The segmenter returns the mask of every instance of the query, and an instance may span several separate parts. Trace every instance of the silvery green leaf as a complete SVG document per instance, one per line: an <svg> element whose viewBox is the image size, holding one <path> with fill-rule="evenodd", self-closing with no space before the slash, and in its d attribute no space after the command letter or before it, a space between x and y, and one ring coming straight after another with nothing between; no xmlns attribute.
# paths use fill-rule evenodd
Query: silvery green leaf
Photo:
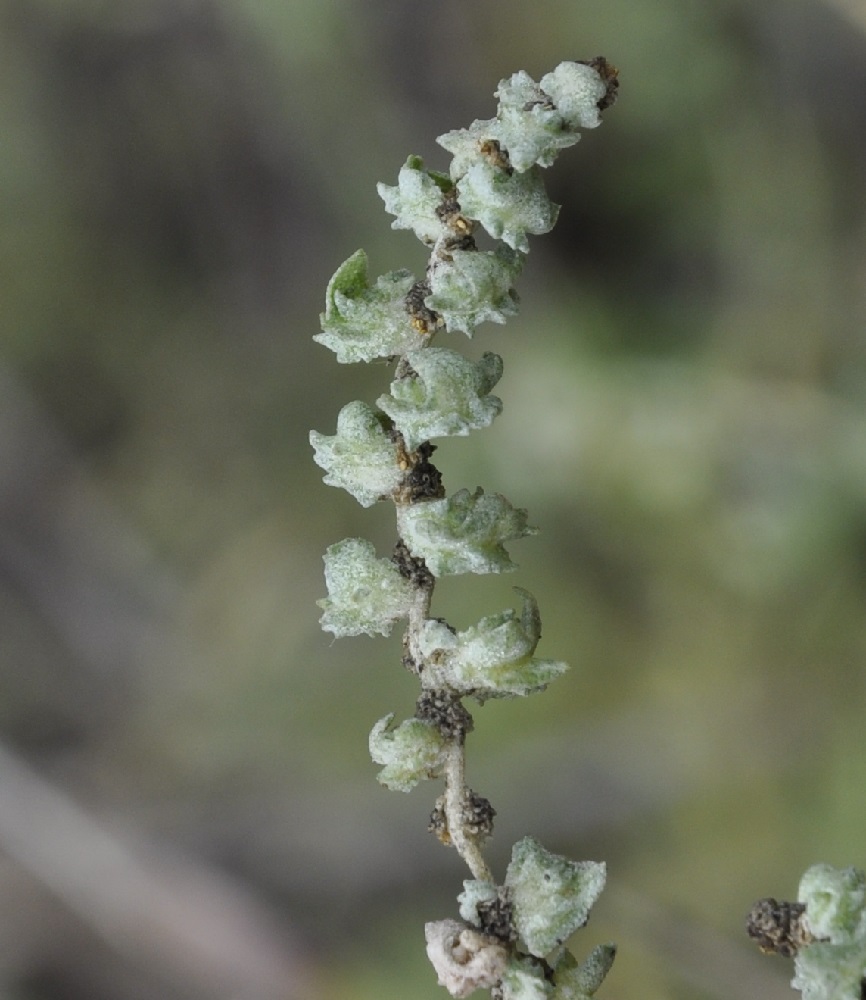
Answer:
<svg viewBox="0 0 866 1000"><path fill-rule="evenodd" d="M484 144L491 141L499 141L501 125L498 119L475 120L469 127L451 131L437 137L436 142L452 154L452 162L450 168L450 176L453 181L459 182L469 168L483 159L481 150Z"/></svg>
<svg viewBox="0 0 866 1000"><path fill-rule="evenodd" d="M456 633L436 620L426 620L419 637L419 647L428 661L423 678L426 686L447 688L485 700L489 698L523 696L540 690L567 670L567 664L553 660L535 659L533 655L540 637L540 618L535 600L526 590L515 588L524 601L520 616L512 609L483 618L474 626Z"/></svg>
<svg viewBox="0 0 866 1000"><path fill-rule="evenodd" d="M478 927L481 923L477 908L479 903L492 903L498 899L498 889L496 885L488 881L472 879L463 881L464 891L458 895L459 911L461 918L468 923Z"/></svg>
<svg viewBox="0 0 866 1000"><path fill-rule="evenodd" d="M497 138L507 150L510 162L515 171L523 173L535 164L544 167L550 166L561 150L576 143L581 138L575 129L568 127L550 97L522 70L500 84L497 93L500 99L498 116L499 126Z"/></svg>
<svg viewBox="0 0 866 1000"><path fill-rule="evenodd" d="M392 381L390 395L382 395L376 403L393 421L402 434L407 448L414 451L423 441L442 436L465 436L472 430L489 426L502 409L502 401L489 393L502 376L502 359L496 354L487 351L478 362L472 362L452 350L433 347L407 353L405 359L415 374Z"/></svg>
<svg viewBox="0 0 866 1000"><path fill-rule="evenodd" d="M791 985L802 992L804 1000L862 1000L862 980L866 977L866 873L855 868L836 869L825 863L809 868L801 879L798 898L806 907L805 918L809 929L817 940L798 950L795 960L795 975Z"/></svg>
<svg viewBox="0 0 866 1000"><path fill-rule="evenodd" d="M547 196L538 166L521 173L516 171L510 173L486 161L481 161L472 165L460 181L459 196L461 210L467 218L477 220L493 238L502 240L516 250L526 253L529 249L527 234L538 235L549 232L555 224L559 209Z"/></svg>
<svg viewBox="0 0 866 1000"><path fill-rule="evenodd" d="M447 498L398 508L400 533L414 555L422 557L435 577L465 573L495 573L509 571L516 568L504 547L504 543L537 532L528 524L526 511L513 506L500 494L486 494L479 487L473 494L464 489Z"/></svg>
<svg viewBox="0 0 866 1000"><path fill-rule="evenodd" d="M431 269L429 279L432 294L424 300L427 307L438 312L449 329L462 331L471 337L474 327L485 321L503 323L517 312L517 296L513 286L523 264L523 255L507 246L499 246L493 251L453 250L449 260L437 260Z"/></svg>
<svg viewBox="0 0 866 1000"><path fill-rule="evenodd" d="M331 632L337 637L367 634L389 635L396 620L407 617L414 595L413 585L400 574L395 564L390 559L377 559L373 544L363 539L352 538L344 540L329 547L325 554L325 578L329 596L317 602L324 612L320 619L323 630Z"/></svg>
<svg viewBox="0 0 866 1000"><path fill-rule="evenodd" d="M816 937L825 938L834 943L843 943L860 939L866 941L866 873L855 868L836 869L826 864L817 864L807 870L801 879L798 896L799 901L806 904L808 925Z"/></svg>
<svg viewBox="0 0 866 1000"><path fill-rule="evenodd" d="M363 402L355 401L344 406L338 415L336 436L327 436L315 431L310 431L310 441L315 451L314 461L328 473L323 477L326 484L346 489L363 507L369 507L377 501L388 497L402 481L403 473L398 466L398 447L385 430L382 417Z"/></svg>
<svg viewBox="0 0 866 1000"><path fill-rule="evenodd" d="M431 246L446 232L445 227L435 212L442 202L443 191L452 186L447 177L424 169L422 157L410 156L399 172L397 186L389 186L379 182L377 189L389 213L395 215L392 229L411 229L421 241Z"/></svg>
<svg viewBox="0 0 866 1000"><path fill-rule="evenodd" d="M502 1000L547 1000L554 995L554 987L545 976L545 968L539 963L533 962L531 958L515 954L511 956L509 963L502 977L500 987Z"/></svg>
<svg viewBox="0 0 866 1000"><path fill-rule="evenodd" d="M551 72L542 77L540 84L543 91L552 98L558 112L564 120L566 127L571 129L594 128L600 124L601 118L598 104L607 94L607 84L595 69L583 63L564 61Z"/></svg>
<svg viewBox="0 0 866 1000"><path fill-rule="evenodd" d="M611 943L596 946L582 963L578 963L572 954L565 948L560 948L548 961L553 970L556 987L551 1000L589 1000L596 993L613 964L616 954L616 946Z"/></svg>
<svg viewBox="0 0 866 1000"><path fill-rule="evenodd" d="M606 94L607 84L592 67L581 63L564 62L537 83L523 70L500 82L496 94L499 98L497 117L489 120L476 120L468 128L447 132L436 141L454 155L450 171L453 181L460 182L472 167L483 160L482 149L487 142L496 141L507 154L512 168L521 174L535 165L549 167L561 150L574 144L580 139L579 128L595 128L600 122L598 103ZM461 196L461 207L466 210Z"/></svg>
<svg viewBox="0 0 866 1000"><path fill-rule="evenodd" d="M506 111L518 111L537 106L550 106L550 101L543 90L526 71L520 70L508 78L500 81L494 94L499 98L498 113L498 118Z"/></svg>
<svg viewBox="0 0 866 1000"><path fill-rule="evenodd" d="M574 862L546 850L530 836L514 845L511 862L507 870L505 884L510 890L516 926L529 952L537 957L544 957L565 941L573 932L586 923L591 908L603 889L606 876L605 864L595 862Z"/></svg>
<svg viewBox="0 0 866 1000"><path fill-rule="evenodd" d="M537 106L529 110L504 112L499 132L502 147L507 150L510 162L515 171L519 174L529 170L534 166L545 167L551 166L561 150L578 142L580 138L580 133L563 128L562 119L556 111L544 106Z"/></svg>
<svg viewBox="0 0 866 1000"><path fill-rule="evenodd" d="M406 307L406 296L415 282L414 275L403 269L380 276L372 287L368 279L368 259L364 250L358 250L339 267L327 286L325 311L321 316L322 332L312 338L334 351L339 363L351 363L398 355L422 345L425 341L423 334L413 326L411 317Z"/></svg>
<svg viewBox="0 0 866 1000"><path fill-rule="evenodd" d="M391 790L408 792L422 780L437 776L441 768L447 744L439 730L431 723L414 718L405 721L395 728L392 724L394 716L393 712L376 723L369 735L369 748L373 761L384 766L377 776L378 780Z"/></svg>

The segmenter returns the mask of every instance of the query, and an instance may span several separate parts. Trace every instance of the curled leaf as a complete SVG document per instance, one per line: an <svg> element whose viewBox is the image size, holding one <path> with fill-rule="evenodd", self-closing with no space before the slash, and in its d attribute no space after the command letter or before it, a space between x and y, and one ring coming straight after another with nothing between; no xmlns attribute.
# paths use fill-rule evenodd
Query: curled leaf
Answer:
<svg viewBox="0 0 866 1000"><path fill-rule="evenodd" d="M382 416L359 400L345 405L338 415L336 436L327 436L315 431L310 431L310 440L315 452L314 461L328 473L323 477L326 484L346 489L362 506L367 507L391 494L401 482L403 473L398 464L398 447L385 430Z"/></svg>
<svg viewBox="0 0 866 1000"><path fill-rule="evenodd" d="M502 358L488 351L478 362L472 362L451 350L433 347L408 353L406 360L415 374L393 381L390 394L378 398L377 405L390 416L402 434L408 449L413 451L423 441L442 436L466 436L471 430L489 426L502 409L501 399L489 393L502 376Z"/></svg>
<svg viewBox="0 0 866 1000"><path fill-rule="evenodd" d="M608 83L593 66L580 62L564 61L541 79L540 84L542 89L553 101L566 126L572 129L597 127L601 123L600 106L608 94Z"/></svg>
<svg viewBox="0 0 866 1000"><path fill-rule="evenodd" d="M526 511L512 506L507 499L498 494L487 494L479 487L473 494L464 489L447 498L398 509L400 532L413 554L424 559L431 572L437 577L465 573L495 573L509 571L516 568L504 546L505 542L535 533L536 529L529 526Z"/></svg>
<svg viewBox="0 0 866 1000"><path fill-rule="evenodd" d="M330 546L325 553L325 578L329 596L317 602L324 612L320 620L323 630L331 632L337 637L367 634L389 635L395 621L407 616L415 593L411 582L404 578L391 560L377 558L372 544L364 539L350 538Z"/></svg>
<svg viewBox="0 0 866 1000"><path fill-rule="evenodd" d="M538 659L532 657L540 637L540 621L536 601L526 590L515 588L523 599L523 608L519 615L512 609L486 617L465 631L455 632L436 620L425 621L419 640L419 645L429 664L424 673L424 684L433 687L443 687L484 700L488 698L523 696L542 689L567 669L567 664L559 661Z"/></svg>
<svg viewBox="0 0 866 1000"><path fill-rule="evenodd" d="M525 172L506 172L485 161L481 161L472 165L461 179L459 191L461 209L467 218L478 220L487 232L495 239L501 239L514 249L526 253L529 249L528 234L539 235L549 232L555 224L559 209L548 197L538 168L534 166Z"/></svg>
<svg viewBox="0 0 866 1000"><path fill-rule="evenodd" d="M549 168L560 151L576 143L580 137L579 129L596 127L600 122L599 106L606 98L608 85L595 68L583 63L565 61L537 83L523 70L500 82L496 92L499 102L496 119L476 120L468 128L447 132L436 141L452 154L451 178L459 184L474 165L482 161L487 143L495 142L506 151L510 165L516 173L523 173L535 165Z"/></svg>
<svg viewBox="0 0 866 1000"><path fill-rule="evenodd" d="M370 734L369 741L370 754L375 763L384 765L377 777L379 781L391 790L408 792L422 780L435 777L440 771L447 742L435 725L415 718L404 721L396 729L393 725L393 712L377 722Z"/></svg>
<svg viewBox="0 0 866 1000"><path fill-rule="evenodd" d="M469 923L479 927L481 920L478 910L478 904L491 904L499 898L499 891L496 885L488 881L472 879L463 881L464 890L458 897L460 916Z"/></svg>
<svg viewBox="0 0 866 1000"><path fill-rule="evenodd" d="M445 227L436 211L442 203L443 191L452 186L447 177L424 169L422 157L410 156L399 172L397 186L389 186L382 183L377 184L378 193L383 200L387 211L395 216L392 229L412 229L418 238L427 245L433 245L445 232Z"/></svg>
<svg viewBox="0 0 866 1000"><path fill-rule="evenodd" d="M427 307L438 312L449 329L462 331L470 336L476 326L486 321L502 324L517 312L517 295L512 287L523 265L523 255L507 246L498 246L494 251L453 250L447 260L437 260L429 273L431 293L425 300Z"/></svg>
<svg viewBox="0 0 866 1000"><path fill-rule="evenodd" d="M326 293L326 308L321 317L322 332L312 339L334 351L340 363L366 362L377 358L398 355L421 345L424 341L423 333L414 327L406 305L406 297L415 282L414 276L407 270L392 271L378 278L374 285L370 285L368 277L368 259L364 250L359 250L340 266L329 282Z"/></svg>

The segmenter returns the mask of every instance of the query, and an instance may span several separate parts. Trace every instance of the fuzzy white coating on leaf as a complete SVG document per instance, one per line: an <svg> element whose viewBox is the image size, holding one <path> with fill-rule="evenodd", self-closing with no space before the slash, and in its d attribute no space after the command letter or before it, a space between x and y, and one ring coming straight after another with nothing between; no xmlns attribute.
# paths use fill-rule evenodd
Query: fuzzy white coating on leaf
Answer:
<svg viewBox="0 0 866 1000"><path fill-rule="evenodd" d="M508 952L501 942L487 936L459 921L449 919L425 924L426 951L437 974L439 983L455 998L465 998L478 989L488 989L497 985L506 969L508 962Z"/></svg>
<svg viewBox="0 0 866 1000"><path fill-rule="evenodd" d="M837 869L824 863L809 868L801 879L798 900L806 905L806 924L817 940L799 949L795 959L795 974L791 985L802 992L804 1000L862 1000L861 983L866 975L866 873L856 868Z"/></svg>
<svg viewBox="0 0 866 1000"><path fill-rule="evenodd" d="M458 895L459 911L461 918L470 924L479 926L480 920L477 908L479 903L492 903L498 899L498 888L494 883L482 880L472 879L463 881L464 891Z"/></svg>
<svg viewBox="0 0 866 1000"><path fill-rule="evenodd" d="M323 630L331 632L337 637L365 634L389 635L394 624L398 619L407 617L415 594L412 584L404 578L391 560L377 558L372 543L363 539L350 538L330 546L325 553L325 578L329 596L317 602L324 612L320 619Z"/></svg>
<svg viewBox="0 0 866 1000"><path fill-rule="evenodd" d="M507 150L512 167L519 172L527 171L534 165L549 167L563 149L575 144L581 137L575 129L566 127L566 123L548 95L523 71L500 83L497 95L500 99L498 118L499 126L497 138Z"/></svg>
<svg viewBox="0 0 866 1000"><path fill-rule="evenodd" d="M611 943L596 946L582 963L578 963L574 956L564 947L558 949L547 961L553 970L556 987L551 1000L590 1000L598 990L613 964L616 954L616 946Z"/></svg>
<svg viewBox="0 0 866 1000"><path fill-rule="evenodd" d="M489 120L476 120L468 128L451 131L437 138L437 142L454 155L449 174L463 189L462 178L483 159L482 149L485 143L496 142L506 151L512 167L519 175L534 166L549 167L563 149L575 144L580 138L579 128L595 128L601 121L598 105L606 95L607 85L595 69L582 63L563 62L538 84L523 70L500 82L496 91L499 101L497 117ZM461 196L461 208L466 209Z"/></svg>
<svg viewBox="0 0 866 1000"><path fill-rule="evenodd" d="M570 61L566 61L559 64L554 70L542 77L540 84L543 91L551 97L567 127L574 129L581 128L595 128L601 123L601 117L598 105L606 95L607 85L596 70L587 64Z"/></svg>
<svg viewBox="0 0 866 1000"><path fill-rule="evenodd" d="M315 431L310 431L310 442L315 451L314 461L328 473L322 478L326 484L346 489L363 507L368 507L391 494L401 482L403 474L398 465L398 448L384 429L382 418L363 402L355 401L344 406L338 415L336 436L328 436Z"/></svg>
<svg viewBox="0 0 866 1000"><path fill-rule="evenodd" d="M377 776L379 782L392 790L407 792L422 780L435 777L440 771L447 746L445 739L433 724L415 718L404 721L396 728L391 727L394 717L392 713L377 722L370 733L369 748L373 761L384 766Z"/></svg>
<svg viewBox="0 0 866 1000"><path fill-rule="evenodd" d="M433 347L407 353L406 360L417 376L398 379L392 382L390 395L384 395L377 400L377 405L390 416L402 434L407 448L414 451L423 441L442 436L465 436L473 430L489 426L502 410L502 401L489 393L502 376L502 358L488 351L478 362L472 362L451 350Z"/></svg>
<svg viewBox="0 0 866 1000"><path fill-rule="evenodd" d="M511 609L483 618L474 626L456 633L434 620L426 620L419 637L419 647L428 662L423 678L424 685L435 688L443 687L474 696L482 701L489 698L523 696L540 690L567 670L567 664L559 661L535 659L533 655L540 637L540 621L536 601L526 590L515 588L524 600L520 616Z"/></svg>
<svg viewBox="0 0 866 1000"><path fill-rule="evenodd" d="M497 118L475 121L467 128L454 130L438 137L437 142L452 154L451 178L458 183L473 166L484 159L482 149L486 143L495 142L506 150L512 167L520 174L536 164L546 167L551 165L560 151L578 141L579 133L569 128L549 97L525 71L519 71L510 78L500 81L496 94L500 99Z"/></svg>
<svg viewBox="0 0 866 1000"><path fill-rule="evenodd" d="M501 989L502 1000L548 1000L554 996L554 986L546 979L544 967L527 956L513 955L510 960L508 968L502 978Z"/></svg>
<svg viewBox="0 0 866 1000"><path fill-rule="evenodd" d="M392 229L411 229L425 245L433 245L445 232L445 226L435 212L442 202L443 190L443 181L440 176L424 169L422 158L411 155L399 173L397 186L389 186L382 183L377 184L378 193L383 200L387 211L395 216Z"/></svg>
<svg viewBox="0 0 866 1000"><path fill-rule="evenodd" d="M472 165L460 181L460 203L463 214L468 218L477 220L493 238L502 240L514 249L526 253L530 250L527 235L539 235L549 232L555 225L559 209L547 196L538 168L534 167L523 173L515 171L510 174L484 161Z"/></svg>
<svg viewBox="0 0 866 1000"><path fill-rule="evenodd" d="M447 498L398 508L398 525L400 532L413 554L424 559L428 567L436 577L466 573L496 573L510 571L516 568L504 547L504 543L537 532L528 523L526 511L512 506L508 500L499 494L487 494L479 487L473 494L464 489Z"/></svg>
<svg viewBox="0 0 866 1000"><path fill-rule="evenodd" d="M487 141L499 141L500 123L496 118L487 120L476 120L469 127L450 131L436 138L436 142L451 154L450 177L457 183L472 165L482 160L481 147Z"/></svg>
<svg viewBox="0 0 866 1000"><path fill-rule="evenodd" d="M513 901L515 924L529 952L541 958L551 952L587 921L591 908L603 889L606 877L606 865L596 862L573 862L566 858L549 852L530 836L514 845L505 881Z"/></svg>
<svg viewBox="0 0 866 1000"><path fill-rule="evenodd" d="M459 330L471 336L475 327L486 320L502 324L517 313L518 300L513 285L522 267L524 256L508 246L499 246L493 251L452 250L448 260L436 260L429 273L431 292L425 299L425 306L440 313L445 324L451 330Z"/></svg>
<svg viewBox="0 0 866 1000"><path fill-rule="evenodd" d="M312 339L334 351L340 363L366 362L378 358L401 354L424 344L424 337L412 324L405 302L406 296L415 282L414 276L407 270L394 271L382 276L371 286L368 279L368 259L364 250L358 250L340 266L329 282L326 293L326 309L320 318L323 331Z"/></svg>
<svg viewBox="0 0 866 1000"><path fill-rule="evenodd" d="M833 943L844 943L860 939L866 940L866 873L855 868L838 869L826 864L816 864L806 871L800 881L798 900L805 904L808 924L815 937L828 939Z"/></svg>

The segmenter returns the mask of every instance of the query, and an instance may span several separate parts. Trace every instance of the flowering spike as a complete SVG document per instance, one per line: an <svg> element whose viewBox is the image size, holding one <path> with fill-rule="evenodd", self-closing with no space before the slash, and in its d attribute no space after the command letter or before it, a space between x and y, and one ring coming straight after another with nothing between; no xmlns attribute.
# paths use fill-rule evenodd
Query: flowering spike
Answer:
<svg viewBox="0 0 866 1000"><path fill-rule="evenodd" d="M397 620L406 619L401 662L421 683L414 716L396 726L392 713L378 721L369 735L369 749L382 785L402 792L431 777L445 782L430 817L430 828L442 843L455 848L472 873L458 899L460 917L426 924L427 951L440 983L457 999L488 988L498 1000L589 1000L610 968L613 946L598 947L580 964L561 943L584 922L605 881L605 866L592 862L574 863L546 851L529 837L516 844L504 881L498 884L481 851L493 831L494 807L466 783L464 743L474 724L464 701L523 696L540 691L568 668L562 661L535 657L542 625L535 598L518 587L522 607L485 616L461 632L429 612L436 580L452 574L508 572L515 568L505 544L535 532L525 511L498 494L460 489L448 496L432 460L436 440L489 427L503 407L494 392L503 372L502 357L489 351L473 362L447 347L431 347L433 336L459 331L470 337L482 322L504 323L517 312L516 284L532 237L550 231L559 211L546 195L542 173L563 149L579 141L579 129L595 127L616 94L616 72L601 58L588 63L563 63L537 83L523 71L499 82L497 116L440 136L438 142L454 156L447 174L428 170L420 157L410 156L399 171L396 185L377 185L394 229L410 229L431 252L423 278L397 269L370 282L367 255L360 249L340 266L328 285L321 333L315 337L343 363L388 359L396 363L393 380L374 408L357 401L342 408L332 437L313 431L309 437L326 483L345 489L365 507L385 498L395 503L398 538L391 559L378 559L371 542L351 538L330 547L324 559L328 596L320 601L322 627L338 636L389 634ZM482 228L495 244L481 249L474 238Z"/></svg>

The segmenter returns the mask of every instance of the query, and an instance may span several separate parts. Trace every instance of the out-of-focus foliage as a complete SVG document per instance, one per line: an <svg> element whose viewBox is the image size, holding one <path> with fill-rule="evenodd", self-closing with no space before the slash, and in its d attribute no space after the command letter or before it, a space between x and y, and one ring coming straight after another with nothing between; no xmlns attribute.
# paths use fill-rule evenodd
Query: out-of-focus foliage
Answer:
<svg viewBox="0 0 866 1000"><path fill-rule="evenodd" d="M543 529L532 545L513 544L519 570L506 580L445 580L433 608L462 629L508 604L513 582L537 596L545 626L538 653L577 668L532 703L491 702L477 713L469 779L498 809L493 862L504 872L509 844L528 834L566 855L607 862L608 886L587 933L621 948L601 993L626 998L789 996L785 962L753 956L741 925L751 899L788 895L811 862L863 866L866 771L866 407L866 22L856 5L805 0L774 2L421 0L128 0L1 0L0 5L0 443L2 447L0 550L0 858L6 920L0 932L0 992L23 1000L229 997L440 998L424 954L422 924L452 910L465 872L425 829L431 802L424 786L403 798L379 789L366 750L369 727L387 711L410 715L414 683L401 673L399 639L329 641L318 629L324 549L343 536L374 536L381 556L393 545L393 514L324 487L307 442L310 427L330 431L345 399L373 401L389 388L387 368L340 365L314 340L329 276L360 244L369 250L372 274L424 265L415 236L392 231L375 183L394 185L409 153L436 171L448 162L433 137L494 113L496 82L521 68L537 78L564 59L604 55L620 68L621 101L546 177L553 201L563 206L554 232L534 242L521 278L520 316L478 329L470 349L504 356L503 413L493 427L436 451L448 488L501 492Z"/></svg>

